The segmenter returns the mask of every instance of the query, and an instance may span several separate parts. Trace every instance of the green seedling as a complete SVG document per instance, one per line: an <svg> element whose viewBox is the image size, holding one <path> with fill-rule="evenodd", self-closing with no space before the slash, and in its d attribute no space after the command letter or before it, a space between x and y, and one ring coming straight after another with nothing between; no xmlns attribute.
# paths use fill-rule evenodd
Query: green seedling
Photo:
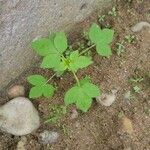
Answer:
<svg viewBox="0 0 150 150"><path fill-rule="evenodd" d="M123 46L124 42L123 40L121 43L116 43L117 48L116 51L118 56L121 56L122 52L123 54L125 50L125 48L124 44Z"/></svg>
<svg viewBox="0 0 150 150"><path fill-rule="evenodd" d="M117 16L117 12L116 7L113 7L111 11L108 12L108 15L115 17Z"/></svg>
<svg viewBox="0 0 150 150"><path fill-rule="evenodd" d="M127 43L132 44L133 42L134 44L136 39L134 35L128 35L126 36L125 37L125 41L127 41Z"/></svg>
<svg viewBox="0 0 150 150"><path fill-rule="evenodd" d="M135 93L140 93L141 92L141 88L138 86L134 86L133 89Z"/></svg>
<svg viewBox="0 0 150 150"><path fill-rule="evenodd" d="M135 83L139 83L143 81L145 79L142 77L132 77L134 78L130 78L129 81Z"/></svg>
<svg viewBox="0 0 150 150"><path fill-rule="evenodd" d="M129 100L129 101L134 99L135 98L132 94L131 91L128 91L125 95L125 97L123 97L127 100Z"/></svg>
<svg viewBox="0 0 150 150"><path fill-rule="evenodd" d="M98 17L98 21L100 22L104 22L106 17L106 15L102 15Z"/></svg>
<svg viewBox="0 0 150 150"><path fill-rule="evenodd" d="M54 105L50 107L51 114L45 122L46 123L54 123L54 124L59 122L60 118L61 118L67 113L66 106L60 105Z"/></svg>
<svg viewBox="0 0 150 150"><path fill-rule="evenodd" d="M87 80L87 78L81 79L78 78L76 74L79 69L82 69L87 67L93 63L92 58L88 56L84 55L92 49L96 48L97 53L101 56L109 58L112 54L111 47L110 45L113 39L114 33L115 32L111 29L106 29L108 28L101 29L97 24L93 23L88 33L89 41L90 39L91 45L85 49L84 46L82 51L77 50L71 51L66 54L65 52L69 50L69 47L67 38L64 32L58 32L49 36L48 38L42 38L32 42L32 47L39 55L43 57L42 63L41 63L40 67L44 69L51 69L56 73L49 79L47 79L40 75L32 75L27 78L28 82L32 84L33 86L30 91L29 96L31 98L37 98L43 96L47 97L48 98L53 96L55 88L54 89L53 85L48 83L56 74L63 75L64 71L69 71L74 77L77 83L66 92L64 100L65 102L65 106L67 106L71 104L75 104L76 105L78 109L82 110L83 112L87 112L91 105L94 97L100 96L101 92L98 86L94 85L91 81L92 80Z"/></svg>

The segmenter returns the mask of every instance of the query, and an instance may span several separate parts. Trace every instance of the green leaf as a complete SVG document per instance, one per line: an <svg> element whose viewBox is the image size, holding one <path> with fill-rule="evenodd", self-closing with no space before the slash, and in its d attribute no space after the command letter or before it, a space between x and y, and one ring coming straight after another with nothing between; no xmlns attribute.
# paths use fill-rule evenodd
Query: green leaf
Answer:
<svg viewBox="0 0 150 150"><path fill-rule="evenodd" d="M110 29L106 29L108 28L104 29L100 32L100 43L110 44L113 40L114 32L114 30Z"/></svg>
<svg viewBox="0 0 150 150"><path fill-rule="evenodd" d="M102 40L100 38L100 34L101 30L99 26L95 23L93 23L90 29L89 33L89 37L92 42L96 44L100 42L98 41Z"/></svg>
<svg viewBox="0 0 150 150"><path fill-rule="evenodd" d="M82 110L83 112L87 112L90 107L92 103L92 98L88 97L85 93L83 93L81 89L79 93L78 92L78 97L76 105L78 109Z"/></svg>
<svg viewBox="0 0 150 150"><path fill-rule="evenodd" d="M91 64L92 64L91 58L84 56L80 56L78 51L75 51L71 53L70 58L69 69L76 72L78 69L81 69L86 67L90 65Z"/></svg>
<svg viewBox="0 0 150 150"><path fill-rule="evenodd" d="M42 87L43 95L47 98L49 98L53 96L55 88L51 85L49 84L47 84Z"/></svg>
<svg viewBox="0 0 150 150"><path fill-rule="evenodd" d="M91 64L92 64L91 58L89 57L83 56L79 56L76 60L75 64L77 64L75 65L82 69L83 68L84 68L90 65Z"/></svg>
<svg viewBox="0 0 150 150"><path fill-rule="evenodd" d="M65 100L65 105L69 105L70 104L75 103L78 96L79 87L78 86L74 86L76 87L73 87L67 91L67 93L65 95L64 102Z"/></svg>
<svg viewBox="0 0 150 150"><path fill-rule="evenodd" d="M27 78L28 82L32 84L33 85L41 85L45 83L46 83L47 79L46 80L43 76L39 75L32 75Z"/></svg>
<svg viewBox="0 0 150 150"><path fill-rule="evenodd" d="M49 39L54 42L54 39L56 35L55 33L51 33L49 36Z"/></svg>
<svg viewBox="0 0 150 150"><path fill-rule="evenodd" d="M41 96L42 96L42 86L34 86L36 87L32 87L29 93L29 97L32 98L37 98Z"/></svg>
<svg viewBox="0 0 150 150"><path fill-rule="evenodd" d="M60 53L63 53L67 48L68 47L67 40L66 36L64 32L59 32L57 33L56 34L56 35L54 39L54 42L55 46Z"/></svg>
<svg viewBox="0 0 150 150"><path fill-rule="evenodd" d="M76 104L77 108L83 111L84 112L86 112L90 107L92 103L92 98L96 97L100 95L100 91L98 87L95 85L91 83L90 83L89 79L86 78L80 81L81 86L76 85L73 87L66 93L65 98L65 104L68 105L74 103ZM82 81L82 85L81 83Z"/></svg>
<svg viewBox="0 0 150 150"><path fill-rule="evenodd" d="M41 67L42 68L55 68L59 67L59 66L61 62L61 57L59 55L55 54L52 54L45 56L42 62Z"/></svg>
<svg viewBox="0 0 150 150"><path fill-rule="evenodd" d="M96 45L96 49L99 55L103 56L108 57L112 55L111 49L109 45L101 43L100 43Z"/></svg>
<svg viewBox="0 0 150 150"><path fill-rule="evenodd" d="M100 89L95 85L91 83L85 83L82 87L83 90L88 96L93 98L96 97L100 96Z"/></svg>
<svg viewBox="0 0 150 150"><path fill-rule="evenodd" d="M55 53L56 53L56 47L55 49L54 44L50 39L42 38L40 39L39 39L35 41L32 42L32 47L39 55L44 56L45 56L52 53L52 54Z"/></svg>
<svg viewBox="0 0 150 150"><path fill-rule="evenodd" d="M81 86L87 83L91 83L91 78L88 76L87 75L84 79L80 80L80 84Z"/></svg>

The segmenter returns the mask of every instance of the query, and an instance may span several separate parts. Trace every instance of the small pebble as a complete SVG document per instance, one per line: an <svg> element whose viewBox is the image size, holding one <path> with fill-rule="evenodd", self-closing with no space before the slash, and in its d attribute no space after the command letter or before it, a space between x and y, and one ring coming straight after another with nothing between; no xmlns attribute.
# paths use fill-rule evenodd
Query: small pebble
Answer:
<svg viewBox="0 0 150 150"><path fill-rule="evenodd" d="M132 121L128 118L125 116L122 118L122 127L123 131L129 134L133 134L133 130L134 132L133 128Z"/></svg>
<svg viewBox="0 0 150 150"><path fill-rule="evenodd" d="M39 138L39 142L42 144L51 144L56 142L59 137L59 134L56 132L46 130L44 131L41 133L40 132Z"/></svg>
<svg viewBox="0 0 150 150"><path fill-rule="evenodd" d="M150 29L150 24L147 22L145 22L143 21L138 23L132 27L131 28L132 31L135 32L139 32L145 27L149 27Z"/></svg>
<svg viewBox="0 0 150 150"><path fill-rule="evenodd" d="M21 139L18 143L17 146L17 150L26 150L25 146L27 141L27 138L25 137L21 137Z"/></svg>
<svg viewBox="0 0 150 150"><path fill-rule="evenodd" d="M76 109L74 108L73 110L72 108L71 119L76 119L78 117L78 113Z"/></svg>
<svg viewBox="0 0 150 150"><path fill-rule="evenodd" d="M114 102L116 100L116 96L117 90L112 90L112 93L111 94L107 94L105 93L100 96L96 98L97 102L104 106L111 106Z"/></svg>
<svg viewBox="0 0 150 150"><path fill-rule="evenodd" d="M24 86L20 85L16 85L12 87L8 90L8 94L9 98L15 98L20 96L24 96L25 94L25 90Z"/></svg>

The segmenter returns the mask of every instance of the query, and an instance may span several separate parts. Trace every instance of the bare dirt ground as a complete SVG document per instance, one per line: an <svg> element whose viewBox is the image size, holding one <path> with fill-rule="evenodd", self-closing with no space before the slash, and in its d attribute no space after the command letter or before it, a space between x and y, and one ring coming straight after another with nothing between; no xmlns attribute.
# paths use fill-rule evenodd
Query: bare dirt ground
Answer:
<svg viewBox="0 0 150 150"><path fill-rule="evenodd" d="M137 33L133 33L130 27L141 21L145 21L150 22L150 0L133 0L130 2L127 0L122 1L118 1L116 5L117 13L116 17L107 15L104 22L98 22L98 16L103 14L95 14L85 20L74 28L74 30L70 34L70 41L82 41L78 31L82 28L88 28L93 21L98 23L102 27L109 23L115 31L115 37L112 46L113 54L110 59L103 58L97 55L93 48L92 53L94 63L86 69L78 72L79 79L89 75L94 83L100 87L101 87L102 92L110 92L113 88L118 89L116 100L110 107L106 107L99 104L95 101L90 109L87 113L83 113L79 112L78 118L72 120L70 116L71 112L68 111L67 115L61 118L60 125L56 124L45 124L43 123L37 132L26 136L27 142L25 146L27 150L150 150L150 78L148 78L147 74L150 70L150 34L147 28ZM71 86L75 82L72 76L68 72L61 78L54 78L52 82L58 86L58 89L53 98L49 100L43 98L33 101L40 114L41 122L42 122L49 116L50 112L49 105L59 104L62 105L64 94ZM27 97L30 87L26 80L27 76L34 73L40 73L47 77L52 75L52 72L48 70L44 71L38 68L38 63L20 76L17 80L9 85L22 84L27 88L26 95ZM51 131L56 131L60 133L60 137L57 142L51 145L43 145L38 142L38 134L46 129ZM15 150L20 137L13 136L0 132L0 150ZM135 36L136 39L134 43L124 43L125 49L121 56L118 56L116 52L116 43L122 41L126 35L130 35L130 34ZM133 86L128 80L135 75L143 78L144 80L137 85L142 89L138 94L133 91ZM130 133L123 128L123 124L122 122L125 115L132 123L133 131ZM1 93L0 104L3 104L9 100L4 89ZM124 96L127 91L131 91L134 98L127 101ZM102 13L106 15L109 10L107 10Z"/></svg>

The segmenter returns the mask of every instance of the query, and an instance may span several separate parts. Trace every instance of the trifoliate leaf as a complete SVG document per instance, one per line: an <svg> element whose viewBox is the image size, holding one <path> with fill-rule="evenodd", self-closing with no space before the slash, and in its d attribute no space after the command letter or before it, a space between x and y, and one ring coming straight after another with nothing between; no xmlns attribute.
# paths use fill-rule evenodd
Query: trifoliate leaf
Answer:
<svg viewBox="0 0 150 150"><path fill-rule="evenodd" d="M84 79L86 80L80 80L82 81L82 85L80 81L80 86L76 85L73 87L66 93L65 98L65 104L68 105L74 103L76 104L77 108L83 111L84 112L86 112L90 107L92 103L92 98L96 97L100 95L100 91L98 87L95 85L91 83L90 84L90 80L88 83L88 80Z"/></svg>
<svg viewBox="0 0 150 150"><path fill-rule="evenodd" d="M95 44L100 43L98 42L102 39L100 39L100 34L101 30L99 26L95 23L93 23L90 29L89 33L89 37L91 41Z"/></svg>
<svg viewBox="0 0 150 150"><path fill-rule="evenodd" d="M66 36L64 32L59 32L57 33L56 34L56 35L54 39L54 42L55 46L60 53L63 53L67 48L68 47L67 40Z"/></svg>
<svg viewBox="0 0 150 150"><path fill-rule="evenodd" d="M32 47L39 55L44 56L49 55L47 54L52 54L57 52L53 42L49 39L43 38L36 40L32 42Z"/></svg>
<svg viewBox="0 0 150 150"><path fill-rule="evenodd" d="M41 68L56 68L60 65L61 61L61 57L59 55L55 54L51 54L46 56L43 58L43 60L41 66Z"/></svg>
<svg viewBox="0 0 150 150"><path fill-rule="evenodd" d="M108 57L112 55L111 49L109 45L102 43L100 43L96 45L96 49L99 55L103 56Z"/></svg>
<svg viewBox="0 0 150 150"><path fill-rule="evenodd" d="M84 56L80 56L78 51L75 51L71 53L70 58L69 69L75 72L79 69L85 68L86 67L90 65L91 64L92 64L91 58Z"/></svg>
<svg viewBox="0 0 150 150"><path fill-rule="evenodd" d="M78 95L79 88L80 87L76 86L74 87L73 87L67 91L67 93L65 95L64 102L65 100L65 105L68 105L76 102Z"/></svg>
<svg viewBox="0 0 150 150"><path fill-rule="evenodd" d="M96 97L100 96L100 89L95 85L91 83L87 83L89 82L85 83L82 87L83 90L88 96L93 98Z"/></svg>
<svg viewBox="0 0 150 150"><path fill-rule="evenodd" d="M114 31L115 30L109 29L103 29L100 33L100 38L99 42L103 44L109 44L113 41Z"/></svg>
<svg viewBox="0 0 150 150"><path fill-rule="evenodd" d="M34 86L36 87L32 87L29 93L29 97L32 98L37 98L41 96L42 96L43 91L42 90L42 86Z"/></svg>
<svg viewBox="0 0 150 150"><path fill-rule="evenodd" d="M51 85L49 84L47 84L42 87L43 95L47 98L49 98L53 96L55 88Z"/></svg>
<svg viewBox="0 0 150 150"><path fill-rule="evenodd" d="M28 82L32 84L33 85L41 85L45 83L46 83L47 79L46 80L43 76L39 75L32 75L27 78Z"/></svg>

